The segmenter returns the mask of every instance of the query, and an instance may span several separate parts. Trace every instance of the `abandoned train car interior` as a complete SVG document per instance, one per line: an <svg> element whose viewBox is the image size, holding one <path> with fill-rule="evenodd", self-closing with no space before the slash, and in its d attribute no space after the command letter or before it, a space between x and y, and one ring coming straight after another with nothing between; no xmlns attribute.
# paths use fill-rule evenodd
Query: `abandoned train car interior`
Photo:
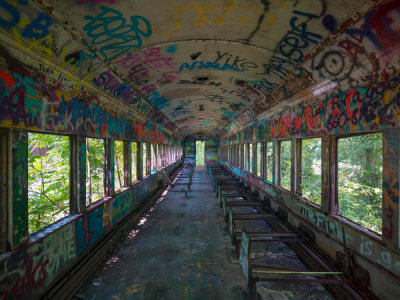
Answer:
<svg viewBox="0 0 400 300"><path fill-rule="evenodd" d="M0 299L400 299L400 70L400 0L4 0L0 0Z"/></svg>

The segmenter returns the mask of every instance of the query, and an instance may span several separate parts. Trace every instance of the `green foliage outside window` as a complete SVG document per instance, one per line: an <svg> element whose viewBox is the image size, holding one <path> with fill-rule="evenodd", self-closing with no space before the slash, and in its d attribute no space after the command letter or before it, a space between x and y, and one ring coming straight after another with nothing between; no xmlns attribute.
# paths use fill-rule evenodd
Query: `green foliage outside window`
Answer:
<svg viewBox="0 0 400 300"><path fill-rule="evenodd" d="M138 177L137 176L137 168L138 146L136 142L132 142L131 148L132 154L132 182L133 182L137 181Z"/></svg>
<svg viewBox="0 0 400 300"><path fill-rule="evenodd" d="M143 173L143 177L147 176L147 171L146 173L147 167L147 147L146 143L142 143L142 161Z"/></svg>
<svg viewBox="0 0 400 300"><path fill-rule="evenodd" d="M115 162L114 169L114 173L115 189L116 191L120 189L124 186L124 142L122 141L115 141L115 155L114 164Z"/></svg>
<svg viewBox="0 0 400 300"><path fill-rule="evenodd" d="M302 139L302 155L301 186L302 196L307 199L321 205L321 167L322 169L321 160L321 138L316 138L314 139Z"/></svg>
<svg viewBox="0 0 400 300"><path fill-rule="evenodd" d="M378 233L382 233L382 165L383 161L382 148L382 133L356 136L338 139L338 214Z"/></svg>
<svg viewBox="0 0 400 300"><path fill-rule="evenodd" d="M150 170L150 174L151 174L155 173L157 168L157 164L156 149L154 144L150 144L150 160L151 158L150 164L151 168Z"/></svg>
<svg viewBox="0 0 400 300"><path fill-rule="evenodd" d="M105 158L104 149L104 140L98 139L87 138L86 141L87 159L86 182L86 205L90 205L90 204L104 196L104 156Z"/></svg>
<svg viewBox="0 0 400 300"><path fill-rule="evenodd" d="M290 190L291 188L291 141L282 141L280 144L280 186L285 189Z"/></svg>
<svg viewBox="0 0 400 300"><path fill-rule="evenodd" d="M241 165L242 161L242 157L241 155L242 153L242 149L243 145L241 143L239 146L239 152L238 167L241 168L242 164Z"/></svg>
<svg viewBox="0 0 400 300"><path fill-rule="evenodd" d="M253 145L251 142L249 145L249 172L252 173L253 173Z"/></svg>
<svg viewBox="0 0 400 300"><path fill-rule="evenodd" d="M203 141L196 141L196 166L204 166L205 158L205 142Z"/></svg>
<svg viewBox="0 0 400 300"><path fill-rule="evenodd" d="M32 233L48 225L69 214L69 175L70 167L69 158L70 154L69 149L69 141L68 137L58 135L40 134L29 133L28 137L29 141L28 154L28 221L29 233Z"/></svg>
<svg viewBox="0 0 400 300"><path fill-rule="evenodd" d="M273 182L273 178L274 160L274 147L273 149L274 144L271 142L267 142L266 145L266 180L272 183Z"/></svg>
<svg viewBox="0 0 400 300"><path fill-rule="evenodd" d="M243 152L244 168L246 170L248 170L248 160L247 151L248 147L247 149L248 144L244 144L243 147Z"/></svg>
<svg viewBox="0 0 400 300"><path fill-rule="evenodd" d="M257 154L257 176L261 177L261 168L262 154L262 150L261 143L257 143L257 150L256 148Z"/></svg>

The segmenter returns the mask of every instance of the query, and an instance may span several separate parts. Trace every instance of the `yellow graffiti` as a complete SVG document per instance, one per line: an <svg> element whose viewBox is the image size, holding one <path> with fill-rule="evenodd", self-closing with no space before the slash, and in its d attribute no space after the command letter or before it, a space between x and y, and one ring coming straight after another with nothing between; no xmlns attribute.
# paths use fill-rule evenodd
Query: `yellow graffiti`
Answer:
<svg viewBox="0 0 400 300"><path fill-rule="evenodd" d="M102 216L103 220L103 227L106 228L107 226L111 226L110 215L110 211L107 203L106 202L103 208L103 212Z"/></svg>
<svg viewBox="0 0 400 300"><path fill-rule="evenodd" d="M133 286L127 288L126 290L128 295L130 295L135 294L135 293L144 291L147 283L147 281L145 281L145 282L133 285Z"/></svg>
<svg viewBox="0 0 400 300"><path fill-rule="evenodd" d="M227 14L235 6L231 4L229 5L214 5L216 6L208 5L199 5L198 1L194 0L193 5L189 7L177 4L175 1L171 4L175 7L174 15L176 22L175 29L179 30L183 29L182 20L182 15L188 12L193 12L197 13L196 17L194 18L193 25L197 26L201 26L214 23L218 25L222 24Z"/></svg>

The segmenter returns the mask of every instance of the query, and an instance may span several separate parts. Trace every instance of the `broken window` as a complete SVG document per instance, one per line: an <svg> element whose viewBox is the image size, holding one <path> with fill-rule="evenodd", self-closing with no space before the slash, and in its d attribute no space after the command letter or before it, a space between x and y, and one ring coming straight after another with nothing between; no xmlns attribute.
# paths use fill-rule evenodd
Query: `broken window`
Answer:
<svg viewBox="0 0 400 300"><path fill-rule="evenodd" d="M241 168L242 168L242 151L243 145L241 144L239 144L239 148L238 163L238 167Z"/></svg>
<svg viewBox="0 0 400 300"><path fill-rule="evenodd" d="M301 156L302 160L301 167L301 191L302 197L315 203L321 205L321 167L322 169L321 160L321 138L314 138L312 139L303 139L301 142Z"/></svg>
<svg viewBox="0 0 400 300"><path fill-rule="evenodd" d="M289 140L285 141L281 141L280 144L280 186L285 189L290 191L291 189L291 142L292 141Z"/></svg>
<svg viewBox="0 0 400 300"><path fill-rule="evenodd" d="M69 159L70 155L69 142L69 138L65 136L46 134L28 133L28 221L29 233L32 233L49 225L69 214L69 183L70 163Z"/></svg>
<svg viewBox="0 0 400 300"><path fill-rule="evenodd" d="M114 152L114 173L115 191L117 191L121 189L121 188L125 186L124 181L124 142L122 141L115 141Z"/></svg>
<svg viewBox="0 0 400 300"><path fill-rule="evenodd" d="M143 178L147 176L147 162L148 164L147 155L147 147L146 143L142 143L142 162L143 174Z"/></svg>
<svg viewBox="0 0 400 300"><path fill-rule="evenodd" d="M86 173L86 205L90 205L95 201L103 197L104 195L104 161L105 153L104 144L104 140L102 139L87 138L86 141L87 168Z"/></svg>
<svg viewBox="0 0 400 300"><path fill-rule="evenodd" d="M253 145L251 142L249 145L249 172L252 173L253 173Z"/></svg>
<svg viewBox="0 0 400 300"><path fill-rule="evenodd" d="M337 147L338 159L338 214L348 219L380 234L382 231L382 166L383 162L382 147L382 133L362 135L338 139Z"/></svg>
<svg viewBox="0 0 400 300"><path fill-rule="evenodd" d="M243 151L244 168L247 172L248 170L248 157L247 152L248 148L248 144L244 144Z"/></svg>
<svg viewBox="0 0 400 300"><path fill-rule="evenodd" d="M157 160L156 145L154 144L150 144L150 156L151 162L150 166L151 166L150 174L152 174L156 173L157 167Z"/></svg>
<svg viewBox="0 0 400 300"><path fill-rule="evenodd" d="M257 172L256 170L257 176L261 177L262 169L261 170L262 162L262 145L261 143L257 143L256 150L257 168Z"/></svg>
<svg viewBox="0 0 400 300"><path fill-rule="evenodd" d="M132 179L131 178L132 183L133 183L138 180L137 171L138 166L137 162L138 154L138 143L136 142L132 142L131 149L132 157L132 161L131 165L132 167L132 171L131 175Z"/></svg>
<svg viewBox="0 0 400 300"><path fill-rule="evenodd" d="M274 146L273 142L267 142L266 145L266 158L265 156L266 164L266 172L265 176L266 180L270 182L271 183L273 182L273 178L274 162Z"/></svg>

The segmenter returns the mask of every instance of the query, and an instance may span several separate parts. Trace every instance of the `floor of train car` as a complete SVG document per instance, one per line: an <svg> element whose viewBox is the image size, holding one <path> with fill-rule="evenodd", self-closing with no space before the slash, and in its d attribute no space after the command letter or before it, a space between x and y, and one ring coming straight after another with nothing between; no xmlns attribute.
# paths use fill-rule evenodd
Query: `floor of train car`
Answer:
<svg viewBox="0 0 400 300"><path fill-rule="evenodd" d="M188 193L188 198L181 192L167 192L141 221L137 227L119 244L118 248L98 270L81 292L77 293L77 298L84 299L236 299L246 299L248 295L248 289L237 259L232 257L232 248L226 222L222 218L220 209L217 205L216 197L212 189L210 179L205 167L196 167L193 177L192 192ZM283 287L286 293L274 283L273 285L263 284L257 288L264 299L293 299L294 294L288 290L290 286ZM183 186L176 186L174 190L179 190ZM280 251L287 253L287 248Z"/></svg>

